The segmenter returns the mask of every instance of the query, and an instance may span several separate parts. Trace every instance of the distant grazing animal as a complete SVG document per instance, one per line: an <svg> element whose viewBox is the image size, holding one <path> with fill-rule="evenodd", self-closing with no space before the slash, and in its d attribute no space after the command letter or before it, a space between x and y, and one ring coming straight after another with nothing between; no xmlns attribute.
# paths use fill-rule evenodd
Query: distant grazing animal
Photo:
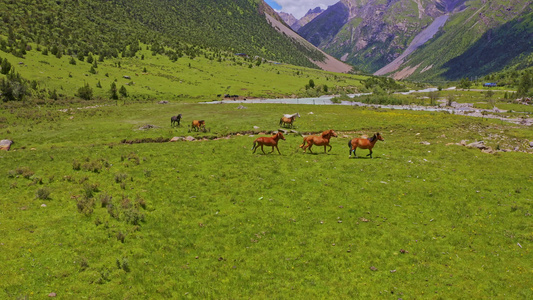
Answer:
<svg viewBox="0 0 533 300"><path fill-rule="evenodd" d="M274 147L275 147L280 155L282 155L281 154L277 145L279 139L285 140L285 138L281 132L277 133L271 137L260 137L256 139L253 143L253 147L252 148L254 154L260 145L263 152L265 154L263 147L264 145L268 146L272 146L272 150L270 153L274 152Z"/></svg>
<svg viewBox="0 0 533 300"><path fill-rule="evenodd" d="M311 147L314 145L320 146L324 146L324 151L326 154L326 146L329 146L329 152L331 151L332 147L329 143L330 138L333 137L337 137L337 134L332 129L324 131L321 135L322 136L316 136L312 135L304 137L302 145L298 146L303 149L305 154L307 149L312 153Z"/></svg>
<svg viewBox="0 0 533 300"><path fill-rule="evenodd" d="M283 116L280 120L279 125L281 126L285 126L283 125L289 124L290 128L294 127L293 126L293 122L295 118L296 117L300 117L299 113L294 113L296 114L289 115L287 114Z"/></svg>
<svg viewBox="0 0 533 300"><path fill-rule="evenodd" d="M172 116L171 119L171 127L174 126L175 123L177 123L177 126L180 126L180 122L182 117L182 114L180 114L176 116Z"/></svg>
<svg viewBox="0 0 533 300"><path fill-rule="evenodd" d="M205 131L205 121L203 120L193 120L192 123L191 128L192 126L192 130L194 130L198 131L203 128Z"/></svg>
<svg viewBox="0 0 533 300"><path fill-rule="evenodd" d="M371 157L369 158L372 158L372 149L377 141L379 140L384 141L383 137L379 134L381 133L376 133L371 137L367 139L365 138L355 138L351 140L347 143L350 148L349 156L350 158L353 151L354 156L357 157L356 152L356 148L358 147L362 149L369 149L370 153L366 155Z"/></svg>

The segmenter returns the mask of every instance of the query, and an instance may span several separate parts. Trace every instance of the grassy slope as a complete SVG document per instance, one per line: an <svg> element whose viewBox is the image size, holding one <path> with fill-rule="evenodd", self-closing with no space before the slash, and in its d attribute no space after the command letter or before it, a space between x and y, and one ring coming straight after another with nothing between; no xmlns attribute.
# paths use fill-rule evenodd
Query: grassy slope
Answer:
<svg viewBox="0 0 533 300"><path fill-rule="evenodd" d="M353 297L532 298L530 285L533 235L528 224L531 219L531 154L513 152L491 155L457 146L444 146L450 142L484 140L491 145L521 146L530 135L530 129L446 114L358 109L336 106L278 105L247 105L247 109L237 109L237 105L168 104L162 105L148 103L58 112L58 107L0 111L5 126L0 132L15 139L14 151L0 153L4 173L0 175L1 233L4 258L0 264L0 288L3 298L44 297L52 291L65 298L224 298ZM246 135L211 141L119 145L121 139L168 137L188 135L186 127L170 129L168 118L175 113L183 113L185 125L196 117L205 119L213 137L260 127L259 131L276 129L279 115L298 111L303 116L295 121L299 131L320 131L330 127L340 132L330 154L304 155L296 152L302 137L291 135L279 143L282 155L251 155L250 148L254 138ZM374 148L375 159L347 159L347 138L377 131L382 132L386 140ZM76 203L95 185L93 213L79 213ZM116 219L99 202L103 194L112 195ZM41 188L51 189L50 200L35 199L35 192ZM24 167L36 173L27 179L16 173ZM143 131L137 128L148 123L162 127ZM134 225L131 218L143 214L144 222ZM100 163L99 173L85 170ZM144 201L147 209L130 207ZM74 159L81 163L81 170L74 170ZM117 239L124 234L124 244Z"/></svg>
<svg viewBox="0 0 533 300"><path fill-rule="evenodd" d="M360 86L360 81L367 77L355 75L339 74L290 65L265 63L258 67L255 63L245 62L241 57L236 57L236 62L231 61L232 55L222 62L207 59L203 56L192 59L185 56L173 62L163 55L154 56L142 45L143 50L139 51L137 57L110 59L98 64L97 74L90 74L91 64L77 60L75 65L69 64L70 56L66 55L59 59L52 55L43 55L37 51L29 51L23 60L0 50L0 57L7 58L23 78L37 81L40 89L56 90L63 95L72 96L86 83L91 86L96 97L109 97L109 90L112 82L116 80L117 88L124 84L131 96L152 99L195 101L190 98L215 99L217 94L232 94L257 97L273 97L296 94L305 94L305 86L312 78L316 85L327 85L331 88L338 86ZM103 88L95 88L99 80ZM132 80L124 79L124 75L130 76ZM134 85L125 85L134 81ZM148 74L143 73L145 67ZM249 63L254 66L249 69ZM296 73L302 74L296 77ZM145 59L141 60L143 54Z"/></svg>

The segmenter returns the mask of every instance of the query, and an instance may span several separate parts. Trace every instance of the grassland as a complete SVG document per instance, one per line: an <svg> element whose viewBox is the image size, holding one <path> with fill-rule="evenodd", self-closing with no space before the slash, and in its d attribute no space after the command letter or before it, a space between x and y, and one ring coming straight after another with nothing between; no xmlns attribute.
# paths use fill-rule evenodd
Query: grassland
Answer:
<svg viewBox="0 0 533 300"><path fill-rule="evenodd" d="M195 101L220 99L219 95L227 94L248 97L267 97L320 95L325 84L330 93L340 92L345 90L354 91L362 86L361 81L369 78L364 76L325 72L320 70L270 62L265 62L258 65L255 59L246 59L226 52L217 58L214 53L204 50L203 55L194 57L184 56L172 62L167 55L153 55L148 46L143 44L136 57L106 59L102 62L97 62L96 73L90 72L93 63L88 63L85 57L83 62L74 57L65 54L60 58L50 54L44 55L38 50L39 45L31 44L33 50L28 51L24 58L18 58L9 53L0 52L0 57L6 58L23 78L36 82L39 90L56 91L65 98L73 98L79 89L87 83L91 88L95 98L110 99L110 88L113 82L119 88L124 86L130 96L122 101L143 101L164 100L195 102ZM311 79L321 91L305 88ZM39 95L37 91L33 91L35 98L47 98L49 93ZM73 58L76 64L70 63Z"/></svg>
<svg viewBox="0 0 533 300"><path fill-rule="evenodd" d="M245 104L246 109L237 109L238 105L183 104L175 101L168 104L138 103L116 106L114 101L78 105L4 106L0 111L0 136L16 141L11 151L0 153L0 247L3 258L0 263L0 298L44 298L52 292L62 299L259 298L366 298L415 299L532 298L533 256L532 199L533 163L529 146L531 128L450 114L328 106ZM298 147L302 137L291 133L280 144L281 154L250 154L253 139L276 128L281 114L298 112L303 116L295 121L298 132L318 132L331 127L339 133L330 153L302 154ZM348 138L380 131L385 139L374 147L374 159L366 159L367 150L358 150L360 158L348 159ZM447 143L461 142L483 140L494 148L521 150L491 154ZM187 126L192 119L205 119L210 133L189 133ZM192 142L148 142L190 135L200 139ZM182 112L185 126L170 128L170 117ZM123 144L122 140L138 140L146 143ZM152 129L139 129L150 123Z"/></svg>

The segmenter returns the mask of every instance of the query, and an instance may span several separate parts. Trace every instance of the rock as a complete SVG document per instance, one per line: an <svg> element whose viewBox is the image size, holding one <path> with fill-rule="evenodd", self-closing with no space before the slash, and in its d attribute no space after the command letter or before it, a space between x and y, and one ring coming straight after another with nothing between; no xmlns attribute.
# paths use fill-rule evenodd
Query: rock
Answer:
<svg viewBox="0 0 533 300"><path fill-rule="evenodd" d="M175 142L185 139L182 137L174 137L169 141L171 142Z"/></svg>
<svg viewBox="0 0 533 300"><path fill-rule="evenodd" d="M496 152L490 147L488 147L485 149L480 150L484 153L492 154Z"/></svg>
<svg viewBox="0 0 533 300"><path fill-rule="evenodd" d="M47 205L45 204L41 204L41 207L47 207Z"/></svg>
<svg viewBox="0 0 533 300"><path fill-rule="evenodd" d="M58 295L56 293L52 292L48 294L48 297L55 297Z"/></svg>
<svg viewBox="0 0 533 300"><path fill-rule="evenodd" d="M463 146L466 146L466 142L468 141L464 140L461 140L461 142L459 144Z"/></svg>
<svg viewBox="0 0 533 300"><path fill-rule="evenodd" d="M530 142L529 145L531 147L533 147L533 142Z"/></svg>
<svg viewBox="0 0 533 300"><path fill-rule="evenodd" d="M239 109L246 109L248 108L242 105L240 105L236 108Z"/></svg>
<svg viewBox="0 0 533 300"><path fill-rule="evenodd" d="M419 143L425 145L430 145L430 143L426 141L422 141L422 142Z"/></svg>
<svg viewBox="0 0 533 300"><path fill-rule="evenodd" d="M169 102L165 100L161 101L159 101L158 104L168 104Z"/></svg>
<svg viewBox="0 0 533 300"><path fill-rule="evenodd" d="M259 129L261 127L255 126L252 127L255 129Z"/></svg>
<svg viewBox="0 0 533 300"><path fill-rule="evenodd" d="M377 268L373 266L372 266L369 268L373 271L377 271Z"/></svg>
<svg viewBox="0 0 533 300"><path fill-rule="evenodd" d="M195 141L196 139L195 138L191 136L188 136L184 139L187 141Z"/></svg>
<svg viewBox="0 0 533 300"><path fill-rule="evenodd" d="M6 140L1 140L0 143L0 150L2 150L9 151L11 146L14 142L10 140L4 139Z"/></svg>
<svg viewBox="0 0 533 300"><path fill-rule="evenodd" d="M481 150L486 149L488 149L487 145L486 147L483 141L477 141L479 142L474 142L467 145L466 146L466 147L471 148L477 148Z"/></svg>

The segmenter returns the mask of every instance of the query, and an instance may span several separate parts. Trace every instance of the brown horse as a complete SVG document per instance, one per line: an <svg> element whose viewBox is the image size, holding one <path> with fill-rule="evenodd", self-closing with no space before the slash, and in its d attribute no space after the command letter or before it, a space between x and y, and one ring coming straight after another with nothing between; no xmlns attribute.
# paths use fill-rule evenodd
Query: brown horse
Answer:
<svg viewBox="0 0 533 300"><path fill-rule="evenodd" d="M290 128L293 128L293 124L294 120L296 117L300 117L299 113L294 113L296 114L288 115L284 115L280 120L279 124L280 126L284 126L287 124L289 124Z"/></svg>
<svg viewBox="0 0 533 300"><path fill-rule="evenodd" d="M205 131L205 121L203 120L193 120L191 126L193 131L194 130L198 131L203 128L204 128Z"/></svg>
<svg viewBox="0 0 533 300"><path fill-rule="evenodd" d="M366 155L371 157L369 158L372 158L372 149L377 141L379 140L384 141L383 137L379 134L381 133L376 133L371 137L367 139L365 138L355 138L351 140L347 143L350 148L349 156L350 158L353 151L354 156L357 157L356 152L356 148L358 147L362 149L369 149L370 153Z"/></svg>
<svg viewBox="0 0 533 300"><path fill-rule="evenodd" d="M330 138L333 137L337 137L337 135L334 131L330 129L323 132L320 137L311 135L306 137L304 137L302 145L298 146L303 149L305 154L308 147L311 153L312 153L311 147L314 145L320 146L324 146L324 151L326 154L326 146L329 146L329 152L331 151L332 147L329 143Z"/></svg>
<svg viewBox="0 0 533 300"><path fill-rule="evenodd" d="M274 147L275 147L280 155L282 155L281 154L277 145L279 139L285 140L285 138L281 132L277 133L271 137L260 137L256 139L253 143L253 147L252 148L254 154L260 145L263 152L265 154L263 147L264 145L268 146L272 146L272 150L270 153L274 152Z"/></svg>

